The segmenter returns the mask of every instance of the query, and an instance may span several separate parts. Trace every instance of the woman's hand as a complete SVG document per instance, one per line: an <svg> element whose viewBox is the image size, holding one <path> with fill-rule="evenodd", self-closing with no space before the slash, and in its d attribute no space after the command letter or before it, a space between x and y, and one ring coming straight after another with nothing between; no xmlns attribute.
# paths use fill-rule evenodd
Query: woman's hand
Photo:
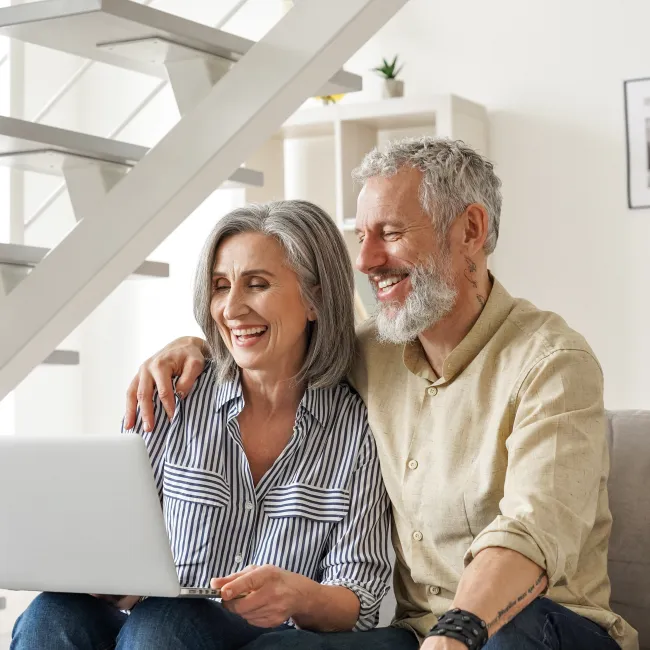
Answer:
<svg viewBox="0 0 650 650"><path fill-rule="evenodd" d="M212 579L211 584L212 589L221 589L223 604L228 610L245 618L250 624L262 627L277 627L292 617L299 616L301 610L309 601L310 590L321 586L304 576L284 570L272 565L257 566L251 565L239 572L225 577Z"/></svg>
<svg viewBox="0 0 650 650"><path fill-rule="evenodd" d="M181 397L185 396L203 370L205 363L203 351L204 340L193 337L182 337L172 342L142 364L137 375L133 379L128 389L124 425L125 430L135 427L137 406L140 406L144 430L151 431L154 423L153 402L154 387L157 388L162 404L171 421L175 410L175 400L172 379L179 376L176 386L176 393Z"/></svg>

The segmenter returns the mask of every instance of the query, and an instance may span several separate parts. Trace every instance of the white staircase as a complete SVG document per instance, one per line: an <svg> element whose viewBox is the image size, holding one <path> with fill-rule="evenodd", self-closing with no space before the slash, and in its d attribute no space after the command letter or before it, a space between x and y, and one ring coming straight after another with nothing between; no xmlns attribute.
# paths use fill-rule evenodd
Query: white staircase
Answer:
<svg viewBox="0 0 650 650"><path fill-rule="evenodd" d="M183 117L153 149L8 118L0 118L0 161L18 168L64 175L78 224L53 250L13 246L0 248L0 268L14 268L5 286L16 280L15 266L32 269L0 297L0 400L38 364L125 278L138 270L156 275L154 268L141 261L223 182L260 185L260 174L241 166L309 96L360 89L360 78L338 68L408 0L300 0L258 44L129 0L42 0L0 9L0 34L168 79Z"/></svg>
<svg viewBox="0 0 650 650"><path fill-rule="evenodd" d="M0 14L0 34L28 42L167 79L170 66L196 59L222 61L227 68L241 60L253 46L254 42L226 32L206 26L130 0L43 0L3 9ZM327 82L318 81L316 88L321 95L361 90L361 79L357 76L339 69ZM344 3L339 0L323 3L335 15Z"/></svg>
<svg viewBox="0 0 650 650"><path fill-rule="evenodd" d="M139 162L150 151L146 147L45 125L0 115L0 164L10 166L20 170L34 171L47 174L65 175L68 170L90 163L112 165L129 169ZM263 174L257 171L241 167L233 172L221 186L222 189L263 185Z"/></svg>
<svg viewBox="0 0 650 650"><path fill-rule="evenodd" d="M8 271L6 266L17 266L26 269L30 269L37 266L51 251L45 248L30 246L0 243L0 273ZM138 266L133 272L133 276L139 276L157 278L169 277L169 265L165 263L152 261L145 261ZM11 289L16 288L5 285L10 290L3 292L6 294L10 293Z"/></svg>

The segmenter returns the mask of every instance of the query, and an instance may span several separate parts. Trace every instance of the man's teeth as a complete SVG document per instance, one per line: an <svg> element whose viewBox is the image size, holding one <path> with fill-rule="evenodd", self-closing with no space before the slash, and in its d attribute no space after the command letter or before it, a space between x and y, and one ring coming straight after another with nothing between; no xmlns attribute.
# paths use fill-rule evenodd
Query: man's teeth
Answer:
<svg viewBox="0 0 650 650"><path fill-rule="evenodd" d="M378 282L378 287L380 290L398 283L403 279L405 278L402 277L389 277L391 278L386 278Z"/></svg>
<svg viewBox="0 0 650 650"><path fill-rule="evenodd" d="M239 336L244 336L249 335L260 334L265 332L267 328L265 327L255 327L257 328L239 329L233 329L232 331L234 335Z"/></svg>

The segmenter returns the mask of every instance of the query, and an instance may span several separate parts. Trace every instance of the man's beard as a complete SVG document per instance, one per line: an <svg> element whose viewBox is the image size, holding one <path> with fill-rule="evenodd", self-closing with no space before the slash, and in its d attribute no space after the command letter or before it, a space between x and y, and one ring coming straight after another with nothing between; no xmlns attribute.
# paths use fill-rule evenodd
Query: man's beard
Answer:
<svg viewBox="0 0 650 650"><path fill-rule="evenodd" d="M401 305L396 302L379 303L374 316L380 341L389 343L402 344L415 340L421 333L430 328L451 312L458 293L451 280L450 256L446 252L438 262L432 256L424 263L409 269L390 269L381 273L383 278L408 273L412 288L405 302ZM373 281L372 286L376 296L377 287Z"/></svg>

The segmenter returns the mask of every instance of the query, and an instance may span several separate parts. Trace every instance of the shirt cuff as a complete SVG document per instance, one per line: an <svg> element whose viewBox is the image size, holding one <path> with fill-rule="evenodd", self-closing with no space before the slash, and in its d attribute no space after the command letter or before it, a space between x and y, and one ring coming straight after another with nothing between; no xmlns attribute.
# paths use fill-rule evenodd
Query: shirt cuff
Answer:
<svg viewBox="0 0 650 650"><path fill-rule="evenodd" d="M545 570L550 587L556 584L564 575L558 559L557 545L551 543L544 535L536 535L534 531L520 521L500 515L476 537L464 557L464 563L467 567L479 552L488 548L499 547L508 549L518 552Z"/></svg>
<svg viewBox="0 0 650 650"><path fill-rule="evenodd" d="M352 591L358 597L360 604L360 609L358 619L353 631L364 631L372 629L377 625L379 617L379 609L382 599L388 591L388 587L383 587L381 595L377 596L371 592L361 584L355 581L338 578L338 579L323 580L320 584L328 586L339 586L344 587Z"/></svg>

